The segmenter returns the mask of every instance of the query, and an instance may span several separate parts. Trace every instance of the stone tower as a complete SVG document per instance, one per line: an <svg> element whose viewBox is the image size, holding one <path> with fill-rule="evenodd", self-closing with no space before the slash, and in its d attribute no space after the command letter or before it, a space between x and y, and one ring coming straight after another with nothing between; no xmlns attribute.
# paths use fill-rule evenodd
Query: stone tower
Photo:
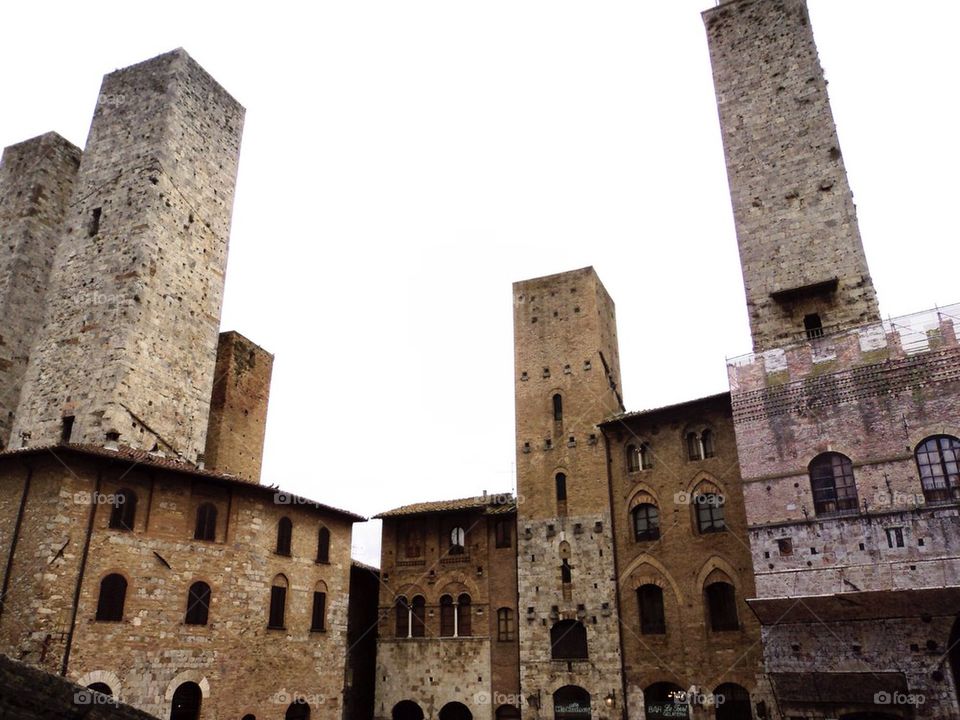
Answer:
<svg viewBox="0 0 960 720"><path fill-rule="evenodd" d="M556 691L572 686L589 692L595 718L619 717L622 706L622 685L615 571L605 450L597 424L622 409L614 304L592 267L514 284L514 309L518 506L519 637L521 690L527 707L523 717L553 718L555 707L584 702L572 691Z"/></svg>
<svg viewBox="0 0 960 720"><path fill-rule="evenodd" d="M804 0L731 0L703 14L707 30L754 349L760 351L806 336L813 337L879 320L879 311L864 252L826 88Z"/></svg>
<svg viewBox="0 0 960 720"><path fill-rule="evenodd" d="M49 276L60 237L61 225L70 197L80 160L80 150L54 132L5 148L0 166L0 316L2 323L0 330L0 451L9 446L11 429L32 342L42 324Z"/></svg>
<svg viewBox="0 0 960 720"><path fill-rule="evenodd" d="M105 76L52 270L45 319L32 353L14 423L12 444L35 445L65 441L98 444L119 439L121 444L196 460L204 450L216 357L229 232L244 112L243 108L185 53L177 50Z"/></svg>

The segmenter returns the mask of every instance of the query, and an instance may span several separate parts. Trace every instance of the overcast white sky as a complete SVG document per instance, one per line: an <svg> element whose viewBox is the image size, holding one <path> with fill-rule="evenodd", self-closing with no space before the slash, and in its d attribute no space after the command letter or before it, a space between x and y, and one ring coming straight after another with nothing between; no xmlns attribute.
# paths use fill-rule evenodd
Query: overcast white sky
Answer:
<svg viewBox="0 0 960 720"><path fill-rule="evenodd" d="M254 4L169 1L149 4L125 2L6 2L0 11L0 144L8 145L53 129L82 147L103 74L182 45L247 108L223 321L276 354L263 481L369 516L404 503L514 489L514 445L511 282L593 264L617 303L626 405L638 410L726 390L725 357L747 352L750 345L706 41L700 14L713 0L574 2L562 0L270 2ZM952 0L809 0L881 310L893 316L959 300L960 239L956 219L960 157L958 94L960 5ZM354 556L378 564L380 523L369 523L355 532Z"/></svg>

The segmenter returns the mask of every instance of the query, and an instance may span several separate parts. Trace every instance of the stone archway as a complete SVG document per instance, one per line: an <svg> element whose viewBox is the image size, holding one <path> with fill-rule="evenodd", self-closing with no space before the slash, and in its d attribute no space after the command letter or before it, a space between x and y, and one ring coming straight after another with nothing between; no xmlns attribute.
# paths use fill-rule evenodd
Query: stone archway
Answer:
<svg viewBox="0 0 960 720"><path fill-rule="evenodd" d="M560 688L553 693L554 720L589 720L591 716L591 697L589 692L578 686L569 685Z"/></svg>
<svg viewBox="0 0 960 720"><path fill-rule="evenodd" d="M393 707L392 714L392 720L424 720L424 715L423 711L417 703L409 700L402 700Z"/></svg>
<svg viewBox="0 0 960 720"><path fill-rule="evenodd" d="M463 704L459 702L450 702L443 706L439 714L439 720L473 720L472 712Z"/></svg>

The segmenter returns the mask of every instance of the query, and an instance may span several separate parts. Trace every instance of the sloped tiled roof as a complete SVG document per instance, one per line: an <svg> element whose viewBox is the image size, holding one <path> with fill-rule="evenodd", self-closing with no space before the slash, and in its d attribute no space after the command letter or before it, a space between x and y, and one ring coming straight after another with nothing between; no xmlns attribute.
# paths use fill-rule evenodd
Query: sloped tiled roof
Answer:
<svg viewBox="0 0 960 720"><path fill-rule="evenodd" d="M141 466L167 470L207 479L213 482L243 488L266 495L282 495L284 504L310 507L346 518L354 522L365 522L367 518L348 511L333 507L280 489L274 486L263 485L241 479L236 476L200 468L196 465L177 458L168 457L121 445L115 450L101 446L85 444L59 444L27 447L0 452L0 458L36 455L50 453L56 457L59 453L68 452L90 457L94 457Z"/></svg>
<svg viewBox="0 0 960 720"><path fill-rule="evenodd" d="M659 407L635 411L624 412L614 415L599 423L599 426L607 426L622 421L641 416L670 410L679 409L701 403L721 400L725 398L730 399L730 392L724 392L717 394L663 406Z"/></svg>
<svg viewBox="0 0 960 720"><path fill-rule="evenodd" d="M516 508L516 500L510 492L502 494L489 494L457 499L418 503L399 507L376 515L375 518L382 518L473 510L484 510L485 514L495 514L515 512Z"/></svg>

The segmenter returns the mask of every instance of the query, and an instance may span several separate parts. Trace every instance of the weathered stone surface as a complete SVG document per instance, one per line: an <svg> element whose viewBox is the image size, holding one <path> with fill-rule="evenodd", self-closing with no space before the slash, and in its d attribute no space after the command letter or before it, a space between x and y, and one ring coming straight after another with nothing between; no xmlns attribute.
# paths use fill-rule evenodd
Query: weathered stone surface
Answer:
<svg viewBox="0 0 960 720"><path fill-rule="evenodd" d="M81 151L56 133L47 134L6 148L0 166L0 316L3 320L0 332L0 450L10 446L20 446L18 437L11 443L10 433L32 344L43 321L50 271L61 235L61 224L67 208L80 160Z"/></svg>
<svg viewBox="0 0 960 720"><path fill-rule="evenodd" d="M29 444L57 443L64 433L64 418L73 417L72 441L103 444L107 433L118 433L123 444L148 450L154 447L195 461L204 450L218 336L227 246L244 110L181 49L105 76L53 267L45 319L28 366L12 434L29 433Z"/></svg>

